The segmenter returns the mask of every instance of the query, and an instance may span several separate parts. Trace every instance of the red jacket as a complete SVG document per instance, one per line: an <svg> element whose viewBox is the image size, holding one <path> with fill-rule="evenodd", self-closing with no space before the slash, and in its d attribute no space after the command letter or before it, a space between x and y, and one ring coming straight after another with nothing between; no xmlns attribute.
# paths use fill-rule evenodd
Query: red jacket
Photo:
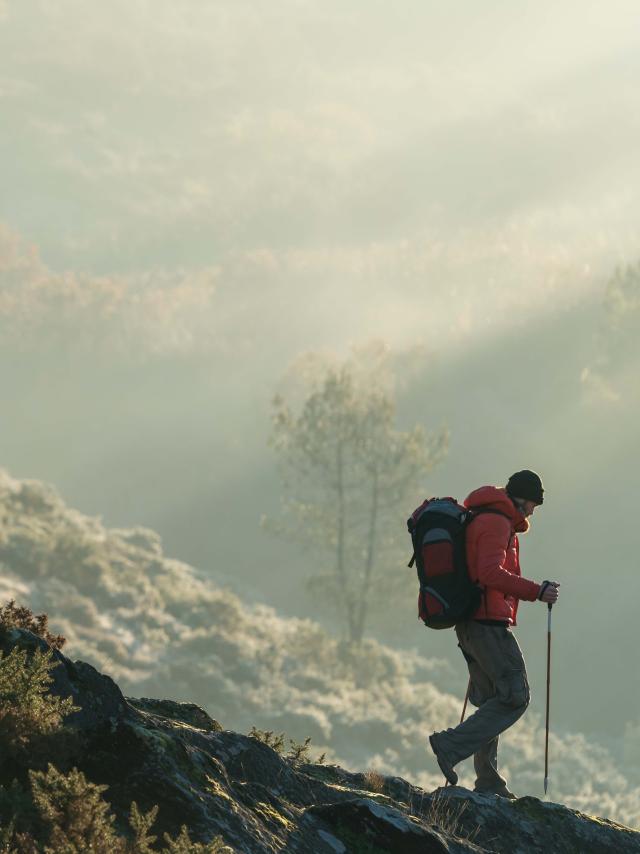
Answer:
<svg viewBox="0 0 640 854"><path fill-rule="evenodd" d="M526 532L529 527L528 521L516 508L504 489L493 486L484 486L472 492L463 503L469 509L490 509L499 511L506 516L490 513L481 514L469 524L466 536L467 559L470 578L484 589L481 605L474 615L474 619L504 620L515 626L519 599L535 601L540 593L540 585L521 576L519 560L519 546L517 533Z"/></svg>

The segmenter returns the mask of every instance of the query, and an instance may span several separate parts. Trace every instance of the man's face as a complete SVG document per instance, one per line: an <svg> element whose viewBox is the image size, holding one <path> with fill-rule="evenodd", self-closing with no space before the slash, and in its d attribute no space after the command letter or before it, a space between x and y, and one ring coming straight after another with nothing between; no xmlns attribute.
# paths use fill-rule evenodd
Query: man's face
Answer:
<svg viewBox="0 0 640 854"><path fill-rule="evenodd" d="M525 518L532 516L534 512L536 507L539 506L536 502L520 498L516 498L515 502L518 509Z"/></svg>

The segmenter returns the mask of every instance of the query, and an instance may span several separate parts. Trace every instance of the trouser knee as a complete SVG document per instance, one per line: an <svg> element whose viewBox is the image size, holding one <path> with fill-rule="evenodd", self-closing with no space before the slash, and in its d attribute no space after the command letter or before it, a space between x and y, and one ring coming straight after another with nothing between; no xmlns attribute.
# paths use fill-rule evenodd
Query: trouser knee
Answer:
<svg viewBox="0 0 640 854"><path fill-rule="evenodd" d="M530 698L527 696L523 701L518 703L514 700L513 708L515 713L520 717L524 714L530 703Z"/></svg>
<svg viewBox="0 0 640 854"><path fill-rule="evenodd" d="M501 680L498 686L498 694L505 705L506 705L520 716L525 712L530 702L530 692L527 678L525 673L520 671L512 671Z"/></svg>

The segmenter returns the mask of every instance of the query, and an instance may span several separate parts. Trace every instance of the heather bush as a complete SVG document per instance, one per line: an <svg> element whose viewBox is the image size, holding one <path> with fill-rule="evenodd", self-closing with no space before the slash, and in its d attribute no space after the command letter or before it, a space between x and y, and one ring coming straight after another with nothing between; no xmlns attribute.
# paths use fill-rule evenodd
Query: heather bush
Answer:
<svg viewBox="0 0 640 854"><path fill-rule="evenodd" d="M78 745L78 738L76 734L67 730L62 733L62 724L65 716L78 709L71 698L62 698L49 694L47 690L52 680L50 670L58 664L52 660L52 650L44 652L38 649L31 653L26 650L15 647L0 660L0 772L4 778L7 773L19 773L25 766L40 767L43 757L60 758L74 755Z"/></svg>
<svg viewBox="0 0 640 854"><path fill-rule="evenodd" d="M0 608L0 632L5 634L12 629L17 628L28 630L42 638L53 648L61 649L67 640L61 635L52 635L48 629L48 618L46 614L35 615L28 608L16 605L14 599Z"/></svg>
<svg viewBox="0 0 640 854"><path fill-rule="evenodd" d="M82 773L74 769L66 776L50 765L46 772L29 772L33 800L48 837L45 851L79 854L90 851L100 854L110 854L124 849L118 842L114 827L115 817L109 813L109 806L101 797L107 787L88 782Z"/></svg>
<svg viewBox="0 0 640 854"><path fill-rule="evenodd" d="M0 815L3 827L0 833L0 854L85 854L88 850L95 854L214 854L234 854L219 836L207 843L193 842L184 826L175 838L164 833L164 847L155 847L156 838L149 833L158 813L158 808L154 807L146 814L139 811L136 803L132 802L129 820L131 835L127 837L118 834L115 827L115 817L110 811L110 805L102 798L107 786L94 784L75 768L65 775L50 764L47 771L30 771L30 792L15 784L8 789L0 788ZM9 805L15 811L8 819L6 809Z"/></svg>
<svg viewBox="0 0 640 854"><path fill-rule="evenodd" d="M289 737L289 749L285 754L285 734L281 733L277 734L270 730L261 730L253 726L248 735L252 738L266 745L274 750L292 765L296 766L313 761L310 755L311 747L311 737L307 736L301 743ZM324 752L315 760L318 764L322 764L326 758Z"/></svg>

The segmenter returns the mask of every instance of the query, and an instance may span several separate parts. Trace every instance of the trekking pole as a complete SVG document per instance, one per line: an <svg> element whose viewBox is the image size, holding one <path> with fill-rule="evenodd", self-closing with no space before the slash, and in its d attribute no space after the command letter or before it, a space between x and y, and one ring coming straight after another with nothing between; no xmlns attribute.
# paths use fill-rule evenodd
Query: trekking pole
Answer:
<svg viewBox="0 0 640 854"><path fill-rule="evenodd" d="M550 690L551 647L551 620L552 604L548 603L548 621L547 644L547 681L546 704L546 721L545 744L545 765L544 792L546 797L548 785L548 753L549 731Z"/></svg>
<svg viewBox="0 0 640 854"><path fill-rule="evenodd" d="M468 683L462 712L461 716L460 723L463 723L469 698L470 691L471 687L471 678L470 676ZM447 779L445 783L445 788L450 785Z"/></svg>
<svg viewBox="0 0 640 854"><path fill-rule="evenodd" d="M469 678L467 689L463 706L462 714L461 715L460 724L463 723L469 698L471 686L471 678Z"/></svg>

